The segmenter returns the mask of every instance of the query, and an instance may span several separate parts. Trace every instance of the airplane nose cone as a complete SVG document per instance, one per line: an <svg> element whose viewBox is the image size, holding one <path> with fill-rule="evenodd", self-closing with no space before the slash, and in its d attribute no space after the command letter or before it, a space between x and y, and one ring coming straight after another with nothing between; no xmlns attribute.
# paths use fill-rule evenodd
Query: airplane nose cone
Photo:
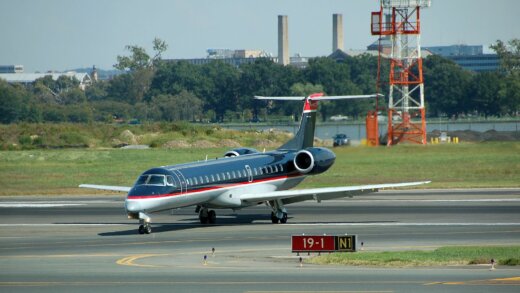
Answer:
<svg viewBox="0 0 520 293"><path fill-rule="evenodd" d="M125 207L127 212L131 213L135 213L141 211L141 207L140 203L133 201L129 201L128 198L125 202Z"/></svg>

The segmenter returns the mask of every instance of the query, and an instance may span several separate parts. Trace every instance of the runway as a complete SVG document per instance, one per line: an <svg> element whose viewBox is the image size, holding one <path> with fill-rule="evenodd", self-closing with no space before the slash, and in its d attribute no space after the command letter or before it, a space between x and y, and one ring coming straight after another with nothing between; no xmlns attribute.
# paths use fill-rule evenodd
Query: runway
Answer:
<svg viewBox="0 0 520 293"><path fill-rule="evenodd" d="M502 267L490 272L488 266L397 268L304 265L300 267L296 256L290 252L290 236L297 234L357 234L366 251L432 249L448 245L520 245L520 189L479 189L463 190L385 191L356 198L323 202L307 202L287 206L289 213L288 224L270 224L269 210L265 205L239 211L217 210L217 225L201 226L192 207L152 215L153 235L138 235L136 220L127 220L123 206L124 196L1 197L0 205L0 290L7 292L105 291L122 292L160 291L177 292L440 292L482 292L492 290L517 293L520 288L520 267ZM206 254L207 264L202 263Z"/></svg>

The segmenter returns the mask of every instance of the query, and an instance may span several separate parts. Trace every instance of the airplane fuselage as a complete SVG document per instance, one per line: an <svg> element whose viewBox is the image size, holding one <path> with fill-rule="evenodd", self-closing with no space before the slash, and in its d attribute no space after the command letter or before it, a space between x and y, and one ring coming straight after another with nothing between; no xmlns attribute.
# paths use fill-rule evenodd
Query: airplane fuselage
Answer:
<svg viewBox="0 0 520 293"><path fill-rule="evenodd" d="M263 153L253 153L198 162L153 168L142 173L128 194L125 204L128 215L135 218L139 212L148 213L194 205L200 205L206 208L226 208L237 209L262 203L262 202L253 203L240 200L240 195L244 194L261 193L290 189L297 185L308 175L318 174L324 172L334 163L335 157L334 153L327 149L314 147L299 151L285 150L279 150Z"/></svg>

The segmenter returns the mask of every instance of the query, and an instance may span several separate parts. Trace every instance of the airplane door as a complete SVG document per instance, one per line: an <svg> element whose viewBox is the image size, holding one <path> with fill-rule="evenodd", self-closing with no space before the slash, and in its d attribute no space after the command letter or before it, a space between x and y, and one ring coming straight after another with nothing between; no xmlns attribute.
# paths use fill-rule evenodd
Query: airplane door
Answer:
<svg viewBox="0 0 520 293"><path fill-rule="evenodd" d="M253 176L252 171L249 165L245 165L245 167L247 174L248 178L248 182L252 182L253 180Z"/></svg>
<svg viewBox="0 0 520 293"><path fill-rule="evenodd" d="M187 182L185 178L180 171L173 169L172 171L176 176L177 181L179 184L181 192L181 194L185 194L187 191Z"/></svg>

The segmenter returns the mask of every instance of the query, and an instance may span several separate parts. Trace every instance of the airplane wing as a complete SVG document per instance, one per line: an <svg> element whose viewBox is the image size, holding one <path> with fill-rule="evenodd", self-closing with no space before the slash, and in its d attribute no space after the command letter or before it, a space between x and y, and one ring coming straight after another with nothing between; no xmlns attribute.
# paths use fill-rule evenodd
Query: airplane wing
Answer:
<svg viewBox="0 0 520 293"><path fill-rule="evenodd" d="M78 186L81 188L88 188L95 189L112 191L125 192L129 192L132 187L118 186L99 185L87 184L82 184Z"/></svg>
<svg viewBox="0 0 520 293"><path fill-rule="evenodd" d="M318 188L310 189L277 191L255 194L244 194L240 197L242 201L253 202L259 202L275 200L282 200L283 203L286 204L309 200L326 200L343 197L351 197L362 194L376 192L380 189L412 186L430 183L432 181L422 181L418 182L412 182L388 184L382 184L340 187Z"/></svg>

